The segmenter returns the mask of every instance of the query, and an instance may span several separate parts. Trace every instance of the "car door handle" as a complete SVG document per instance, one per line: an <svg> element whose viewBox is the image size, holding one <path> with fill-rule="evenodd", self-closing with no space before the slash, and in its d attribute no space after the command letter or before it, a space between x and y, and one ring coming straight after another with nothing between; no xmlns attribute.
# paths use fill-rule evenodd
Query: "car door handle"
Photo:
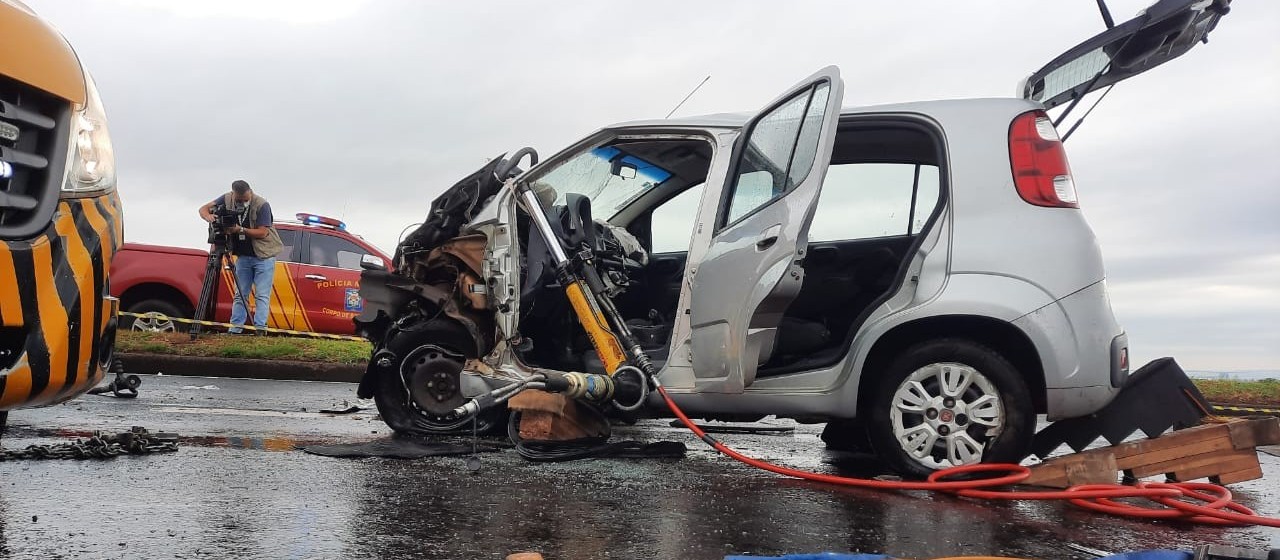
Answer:
<svg viewBox="0 0 1280 560"><path fill-rule="evenodd" d="M327 277L317 274L308 274L304 276L307 279L319 281L326 281Z"/></svg>
<svg viewBox="0 0 1280 560"><path fill-rule="evenodd" d="M781 225L775 225L766 230L756 238L755 246L758 251L766 250L772 246L778 241L781 230Z"/></svg>

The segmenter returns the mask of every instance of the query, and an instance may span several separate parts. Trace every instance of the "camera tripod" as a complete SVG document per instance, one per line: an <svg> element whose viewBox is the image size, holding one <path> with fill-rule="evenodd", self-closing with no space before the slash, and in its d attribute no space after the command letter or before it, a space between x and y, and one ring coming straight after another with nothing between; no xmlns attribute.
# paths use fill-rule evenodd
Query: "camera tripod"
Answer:
<svg viewBox="0 0 1280 560"><path fill-rule="evenodd" d="M199 335L201 328L199 321L207 320L209 312L215 301L218 283L224 263L229 267L233 264L230 257L231 252L226 244L219 243L212 245L206 264L202 286L193 318L196 322L192 323L190 331L191 340L196 340ZM234 290L239 290L238 284Z"/></svg>

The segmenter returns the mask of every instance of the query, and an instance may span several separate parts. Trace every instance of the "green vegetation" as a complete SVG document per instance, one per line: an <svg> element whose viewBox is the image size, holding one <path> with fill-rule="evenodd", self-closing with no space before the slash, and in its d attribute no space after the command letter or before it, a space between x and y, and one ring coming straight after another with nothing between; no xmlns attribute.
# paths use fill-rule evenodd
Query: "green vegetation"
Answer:
<svg viewBox="0 0 1280 560"><path fill-rule="evenodd" d="M370 343L361 341L315 339L296 337L265 337L218 334L202 334L198 340L192 342L188 334L121 331L117 335L116 348L117 352L162 354L188 356L284 360L358 365L367 362L371 349Z"/></svg>
<svg viewBox="0 0 1280 560"><path fill-rule="evenodd" d="M1262 405L1275 407L1280 406L1280 379L1266 379L1258 381L1218 380L1210 380L1196 379L1195 384L1208 400L1215 402Z"/></svg>

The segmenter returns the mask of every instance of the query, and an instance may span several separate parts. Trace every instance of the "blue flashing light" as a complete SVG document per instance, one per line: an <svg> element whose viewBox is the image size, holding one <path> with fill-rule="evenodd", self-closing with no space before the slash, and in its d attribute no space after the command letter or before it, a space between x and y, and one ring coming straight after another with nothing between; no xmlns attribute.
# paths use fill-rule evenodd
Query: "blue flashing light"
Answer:
<svg viewBox="0 0 1280 560"><path fill-rule="evenodd" d="M308 213L297 213L296 218L305 225L315 225L334 228L342 231L346 231L346 224L340 220L320 215Z"/></svg>

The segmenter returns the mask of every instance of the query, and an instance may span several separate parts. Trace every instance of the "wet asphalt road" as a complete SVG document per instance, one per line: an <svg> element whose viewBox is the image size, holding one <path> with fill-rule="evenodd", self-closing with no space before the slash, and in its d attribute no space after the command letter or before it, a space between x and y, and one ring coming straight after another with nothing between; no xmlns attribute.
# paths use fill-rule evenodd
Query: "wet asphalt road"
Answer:
<svg viewBox="0 0 1280 560"><path fill-rule="evenodd" d="M548 559L607 558L722 558L728 554L774 554L828 551L864 551L912 557L981 554L1036 558L1088 558L1065 547L1069 542L1109 551L1169 548L1188 550L1201 542L1257 548L1280 547L1280 529L1222 529L1128 521L1085 512L1060 503L985 503L915 492L887 493L831 487L787 479L752 469L716 454L685 432L657 419L614 431L619 438L684 441L691 451L681 460L595 460L553 464L527 462L510 450L482 454L482 469L473 475L456 456L415 460L326 458L293 450L299 443L364 441L389 435L373 411L338 416L316 412L354 399L354 385L342 384L144 376L141 397L131 401L90 395L56 407L13 412L2 445L10 449L65 440L67 435L95 430L122 431L134 425L182 434L184 443L177 453L98 460L0 462L0 557L28 558L362 558L499 558L516 551L541 551ZM722 439L752 455L797 467L841 473L841 459L824 451L818 436L821 426L801 426L786 435L724 435ZM1240 501L1270 516L1280 515L1280 458L1262 455L1264 472L1271 479L1232 486Z"/></svg>

